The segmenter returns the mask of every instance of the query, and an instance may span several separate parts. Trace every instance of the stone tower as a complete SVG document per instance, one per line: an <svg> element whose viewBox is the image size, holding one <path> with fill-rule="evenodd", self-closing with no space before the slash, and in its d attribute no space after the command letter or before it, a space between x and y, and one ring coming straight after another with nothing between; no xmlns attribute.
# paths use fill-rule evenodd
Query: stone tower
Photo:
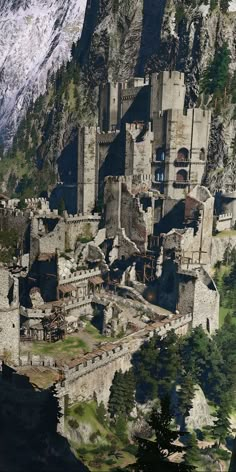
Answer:
<svg viewBox="0 0 236 472"><path fill-rule="evenodd" d="M184 74L177 72L165 72L158 75L153 74L152 78L151 93L151 114L154 138L153 143L153 161L152 165L153 173L153 179L159 186L160 191L166 196L176 200L180 200L198 184L201 184L205 170L208 145L211 121L211 112L208 110L204 110L196 108L185 110L184 105L185 93Z"/></svg>
<svg viewBox="0 0 236 472"><path fill-rule="evenodd" d="M78 133L78 157L77 180L77 212L85 214L91 213L94 208L96 199L96 189L98 177L97 162L97 133L95 127L85 127L83 128L79 128Z"/></svg>

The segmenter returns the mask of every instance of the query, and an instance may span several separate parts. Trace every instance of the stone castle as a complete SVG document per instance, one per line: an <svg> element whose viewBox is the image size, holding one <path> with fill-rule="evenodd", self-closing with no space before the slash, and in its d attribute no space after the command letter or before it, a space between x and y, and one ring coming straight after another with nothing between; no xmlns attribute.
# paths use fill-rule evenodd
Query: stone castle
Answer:
<svg viewBox="0 0 236 472"><path fill-rule="evenodd" d="M143 342L156 332L164 334L172 328L180 335L201 324L211 335L219 326L219 293L211 276L212 256L212 236L215 200L203 183L205 173L211 115L210 111L196 108L186 110L184 74L176 71L165 71L158 74L152 74L149 80L138 78L122 83L107 83L100 87L98 127L84 127L78 129L76 164L77 168L77 211L75 215L50 209L50 203L44 199L28 199L23 214L25 231L19 257L10 268L3 266L0 270L1 281L0 294L0 355L16 366L32 364L37 366L46 365L56 369L54 359L25 356L20 353L20 343L35 340L46 342L55 341L83 329L83 319L92 320L95 313L100 318L103 335L115 337L123 333L119 342L107 343L81 359L76 359L62 366L64 380L57 385L62 408L65 396L69 396L69 402L91 398L97 386L100 400L106 402L114 373L118 369L129 369L131 356ZM219 215L218 224L221 231L232 221L232 215ZM4 219L9 218L9 226L14 219L14 211L4 203ZM105 379L104 393L96 374L98 368ZM102 211L98 213L98 201L102 202ZM138 322L136 313L143 313Z"/></svg>
<svg viewBox="0 0 236 472"><path fill-rule="evenodd" d="M78 172L77 211L85 213L90 212L94 207L106 175L150 175L153 183L158 190L166 197L177 201L185 196L196 185L201 183L204 176L211 118L211 111L197 108L185 110L185 91L184 74L176 71L165 71L159 74L152 74L149 81L138 77L124 83L109 83L100 87L99 111L99 127L83 128L78 130Z"/></svg>

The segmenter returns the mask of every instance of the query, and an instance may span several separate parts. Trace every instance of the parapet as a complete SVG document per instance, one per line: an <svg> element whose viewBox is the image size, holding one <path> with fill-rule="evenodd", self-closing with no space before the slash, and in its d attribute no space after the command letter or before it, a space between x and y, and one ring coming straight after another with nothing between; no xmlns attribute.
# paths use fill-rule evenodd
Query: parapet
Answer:
<svg viewBox="0 0 236 472"><path fill-rule="evenodd" d="M92 221L99 221L101 220L101 216L99 213L89 214L79 213L76 215L68 215L67 212L64 216L66 223L74 223Z"/></svg>
<svg viewBox="0 0 236 472"><path fill-rule="evenodd" d="M94 276L101 275L101 270L99 269L94 268L94 269L85 270L81 271L77 271L68 275L69 276L64 276L60 277L59 284L61 284L62 285L67 283L67 279L68 280L71 282L73 281L87 279Z"/></svg>
<svg viewBox="0 0 236 472"><path fill-rule="evenodd" d="M218 217L218 221L223 221L228 220L233 218L233 214L231 213L226 213L224 214L220 214Z"/></svg>

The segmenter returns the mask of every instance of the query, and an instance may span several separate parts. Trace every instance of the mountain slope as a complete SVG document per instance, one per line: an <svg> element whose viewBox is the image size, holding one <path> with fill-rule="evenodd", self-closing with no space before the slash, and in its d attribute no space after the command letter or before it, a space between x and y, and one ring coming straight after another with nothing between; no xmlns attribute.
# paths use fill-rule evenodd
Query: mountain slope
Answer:
<svg viewBox="0 0 236 472"><path fill-rule="evenodd" d="M212 191L224 187L228 190L236 188L236 175L234 169L236 123L232 118L236 117L235 106L231 99L232 90L228 89L220 108L216 108L211 96L201 96L200 91L200 83L204 71L222 45L227 42L231 56L229 75L230 81L233 77L236 61L236 12L224 13L218 6L211 10L210 1L196 0L135 0L93 0L88 2L81 39L73 52L73 60L49 86L45 95L40 104L30 108L26 121L22 124L15 140L11 160L0 164L0 171L3 181L2 190L11 193L16 188L21 192L21 181L25 174L32 176L31 194L39 193L38 169L43 173L45 190L49 181L52 186L56 176L56 163L62 161L66 172L74 172L73 164L75 160L76 146L74 139L78 124L96 124L96 113L97 85L106 80L122 80L156 71L172 68L185 72L187 87L187 106L210 104L213 110L213 118L208 160L207 183ZM235 3L231 2L231 10L236 10ZM72 5L77 0L65 0ZM25 179L23 187L29 189Z"/></svg>
<svg viewBox="0 0 236 472"><path fill-rule="evenodd" d="M2 140L6 141L10 140L14 133L20 120L31 102L35 100L39 95L45 93L48 75L57 70L63 62L67 62L71 56L72 43L77 41L80 35L83 23L86 0L0 0L0 135Z"/></svg>

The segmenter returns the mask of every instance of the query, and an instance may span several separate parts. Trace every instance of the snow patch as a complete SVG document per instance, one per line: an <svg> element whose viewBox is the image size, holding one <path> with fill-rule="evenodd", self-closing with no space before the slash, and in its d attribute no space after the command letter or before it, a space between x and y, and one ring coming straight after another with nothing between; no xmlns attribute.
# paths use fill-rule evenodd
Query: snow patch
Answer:
<svg viewBox="0 0 236 472"><path fill-rule="evenodd" d="M73 43L79 39L82 29L87 0L27 0L19 0L16 4L15 0L0 0L0 137L6 141L11 138L19 122L30 102L45 92L48 74L56 70L71 57L71 48Z"/></svg>

